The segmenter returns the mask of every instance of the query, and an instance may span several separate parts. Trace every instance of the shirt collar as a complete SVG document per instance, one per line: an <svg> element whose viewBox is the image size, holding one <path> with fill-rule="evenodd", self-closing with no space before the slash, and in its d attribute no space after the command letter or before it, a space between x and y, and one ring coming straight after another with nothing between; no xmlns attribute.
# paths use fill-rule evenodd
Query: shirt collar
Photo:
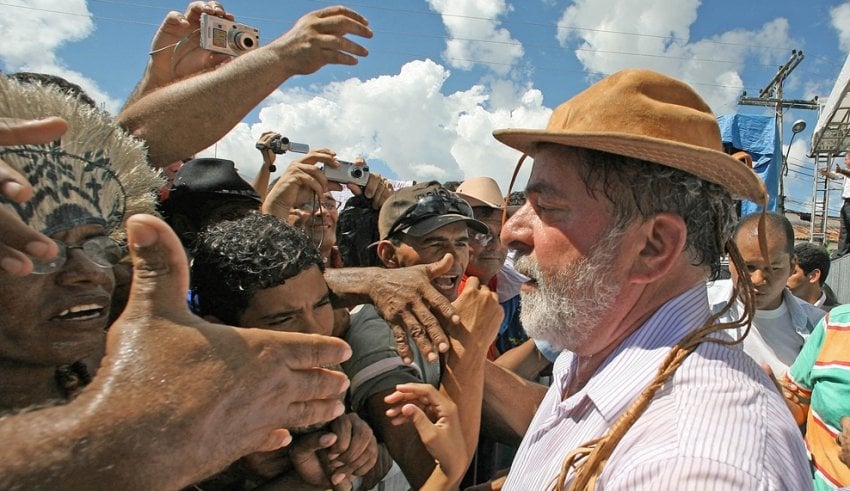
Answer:
<svg viewBox="0 0 850 491"><path fill-rule="evenodd" d="M661 363L675 344L688 334L702 326L709 317L709 307L705 285L701 282L685 292L670 300L660 308L639 328L625 339L608 357L584 388L574 396L588 396L609 425L612 424L649 383L654 378Z"/></svg>

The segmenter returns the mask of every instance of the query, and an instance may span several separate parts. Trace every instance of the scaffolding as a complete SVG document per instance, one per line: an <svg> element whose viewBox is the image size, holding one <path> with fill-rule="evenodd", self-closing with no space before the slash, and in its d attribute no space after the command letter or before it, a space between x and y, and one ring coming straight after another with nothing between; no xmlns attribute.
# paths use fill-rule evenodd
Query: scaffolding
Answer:
<svg viewBox="0 0 850 491"><path fill-rule="evenodd" d="M810 241L822 244L826 244L826 232L829 204L829 179L822 174L830 171L833 159L844 155L850 147L850 82L850 56L846 60L827 102L823 107L813 134L812 149L809 156L814 160L815 165L814 169L813 190L811 207L812 211L812 218L810 226Z"/></svg>

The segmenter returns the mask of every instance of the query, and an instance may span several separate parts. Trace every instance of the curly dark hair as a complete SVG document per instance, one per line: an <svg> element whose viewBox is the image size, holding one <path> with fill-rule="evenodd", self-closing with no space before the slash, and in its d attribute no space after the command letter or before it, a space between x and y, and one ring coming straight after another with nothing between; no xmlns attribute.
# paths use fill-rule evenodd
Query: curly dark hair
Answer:
<svg viewBox="0 0 850 491"><path fill-rule="evenodd" d="M315 265L324 271L324 264L317 249L302 231L273 216L253 212L241 218L219 222L209 227L199 234L194 245L191 275L192 309L199 315L214 315L223 322L235 326L257 291L277 286Z"/></svg>
<svg viewBox="0 0 850 491"><path fill-rule="evenodd" d="M599 192L612 203L614 210L614 228L622 230L636 219L645 220L656 214L666 212L677 214L684 219L687 229L686 249L693 259L692 265L703 267L708 271L710 280L717 279L721 272L721 259L724 253L726 242L731 238L736 219L734 204L730 194L722 187L680 170L651 162L605 152L579 148L574 148L583 157L576 160L580 165L578 173L592 196Z"/></svg>

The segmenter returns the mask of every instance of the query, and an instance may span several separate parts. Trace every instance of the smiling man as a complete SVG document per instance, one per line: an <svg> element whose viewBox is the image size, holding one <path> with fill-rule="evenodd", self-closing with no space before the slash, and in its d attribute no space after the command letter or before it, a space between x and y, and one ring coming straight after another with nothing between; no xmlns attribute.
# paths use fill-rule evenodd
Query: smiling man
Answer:
<svg viewBox="0 0 850 491"><path fill-rule="evenodd" d="M735 218L732 194L764 203L765 188L749 167L723 153L718 125L707 104L686 84L649 70L624 70L602 80L555 109L546 129L509 129L493 132L496 139L535 158L526 190L527 202L505 223L501 239L519 254L515 269L532 279L522 287L522 322L528 334L564 349L554 364L552 384L530 421L503 489L697 489L806 489L810 487L805 451L798 430L770 380L748 356L727 345L734 341L721 330L735 326L713 324L704 281L719 274L721 254L730 241ZM517 413L530 406L520 385L503 386Z"/></svg>
<svg viewBox="0 0 850 491"><path fill-rule="evenodd" d="M110 305L115 284L113 268L125 255L121 243L124 218L138 212L153 212L154 192L162 182L147 165L142 145L116 129L108 116L55 88L32 84L20 84L4 79L0 81L0 116L33 119L56 113L69 122L68 132L57 140L44 144L0 148L0 159L14 166L36 190L32 199L23 205L0 197L0 205L34 229L51 238L58 248L58 256L48 261L33 260L32 273L22 277L0 270L0 376L0 411L13 411L54 401L67 401L89 382L103 352Z"/></svg>

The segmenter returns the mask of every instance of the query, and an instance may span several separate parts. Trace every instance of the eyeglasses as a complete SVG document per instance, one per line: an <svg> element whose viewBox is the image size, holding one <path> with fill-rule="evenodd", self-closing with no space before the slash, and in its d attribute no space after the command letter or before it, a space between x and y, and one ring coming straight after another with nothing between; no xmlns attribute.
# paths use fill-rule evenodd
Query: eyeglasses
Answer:
<svg viewBox="0 0 850 491"><path fill-rule="evenodd" d="M33 274L49 274L60 270L67 261L69 254L69 250L78 249L82 250L85 256L94 264L102 268L110 268L118 264L125 255L126 250L117 242L105 236L97 236L89 239L78 245L68 245L61 241L57 240L52 240L57 244L59 251L56 257L47 261L31 258L33 265Z"/></svg>
<svg viewBox="0 0 850 491"><path fill-rule="evenodd" d="M475 242L481 247L485 247L491 243L495 238L492 232L482 233L478 232L470 236L470 239Z"/></svg>
<svg viewBox="0 0 850 491"><path fill-rule="evenodd" d="M450 214L458 214L473 218L473 211L470 205L465 201L454 196L446 195L429 195L422 198L415 204L409 207L395 222L386 235L387 238L392 236L396 233L429 217Z"/></svg>
<svg viewBox="0 0 850 491"><path fill-rule="evenodd" d="M329 211L338 209L340 207L341 203L335 199L330 197L325 197L320 200L312 199L294 207L294 209L309 213L313 213L318 209L327 210Z"/></svg>

